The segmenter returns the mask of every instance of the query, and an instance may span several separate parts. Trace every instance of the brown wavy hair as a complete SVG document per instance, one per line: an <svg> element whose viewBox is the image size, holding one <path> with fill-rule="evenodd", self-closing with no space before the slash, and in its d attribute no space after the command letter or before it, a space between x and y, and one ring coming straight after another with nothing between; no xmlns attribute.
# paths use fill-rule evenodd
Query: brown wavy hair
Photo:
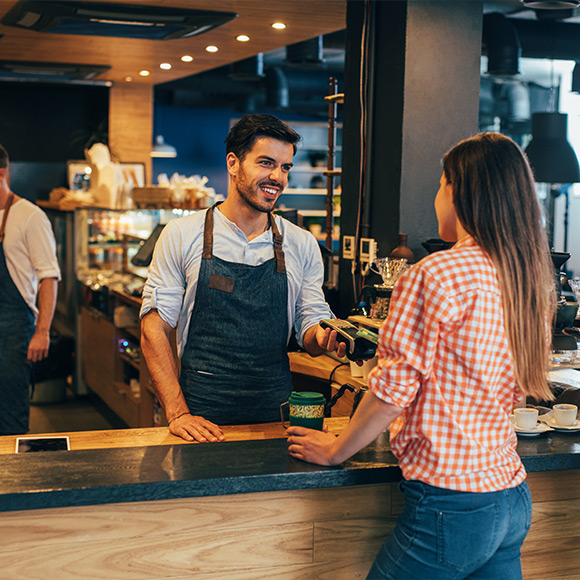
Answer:
<svg viewBox="0 0 580 580"><path fill-rule="evenodd" d="M454 205L460 223L492 260L497 270L502 299L506 332L518 385L523 392L539 400L549 400L553 398L547 382L550 343L549 332L555 311L555 281L548 243L531 169L524 153L514 141L502 134L486 132L460 142L444 155L443 170L448 182L452 184Z"/></svg>

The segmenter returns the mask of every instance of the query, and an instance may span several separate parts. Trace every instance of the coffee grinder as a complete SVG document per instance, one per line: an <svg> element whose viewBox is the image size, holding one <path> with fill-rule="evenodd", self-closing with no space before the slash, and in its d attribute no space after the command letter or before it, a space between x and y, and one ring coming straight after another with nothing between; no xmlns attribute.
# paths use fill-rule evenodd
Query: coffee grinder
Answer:
<svg viewBox="0 0 580 580"><path fill-rule="evenodd" d="M578 332L573 328L579 305L578 302L568 302L562 293L561 268L572 255L567 252L556 252L552 251L551 256L555 271L557 301L557 308L553 331L552 344L552 362L557 364L570 363L575 360L577 352L577 342L574 335Z"/></svg>

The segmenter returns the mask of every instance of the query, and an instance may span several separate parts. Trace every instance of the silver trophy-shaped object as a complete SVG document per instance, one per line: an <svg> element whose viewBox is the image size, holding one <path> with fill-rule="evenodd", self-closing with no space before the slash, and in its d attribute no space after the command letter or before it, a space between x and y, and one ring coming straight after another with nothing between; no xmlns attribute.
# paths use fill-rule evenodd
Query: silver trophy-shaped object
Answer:
<svg viewBox="0 0 580 580"><path fill-rule="evenodd" d="M407 268L407 260L403 258L376 258L369 268L376 273L380 274L383 280L383 285L377 285L385 289L392 289L394 285L402 274Z"/></svg>

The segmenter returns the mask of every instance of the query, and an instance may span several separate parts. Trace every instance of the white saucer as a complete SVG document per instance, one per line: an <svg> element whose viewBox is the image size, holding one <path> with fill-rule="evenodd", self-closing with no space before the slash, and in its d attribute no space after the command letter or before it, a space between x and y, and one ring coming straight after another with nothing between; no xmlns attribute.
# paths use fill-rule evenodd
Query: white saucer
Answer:
<svg viewBox="0 0 580 580"><path fill-rule="evenodd" d="M518 435L531 437L533 436L537 436L543 433L554 430L553 428L546 424L538 422L534 428L530 430L526 429L519 428L514 422L514 429Z"/></svg>
<svg viewBox="0 0 580 580"><path fill-rule="evenodd" d="M539 419L541 421L552 428L558 431L580 431L580 421L576 420L574 424L570 426L563 426L558 424L555 420L553 415L551 411L550 412L540 416Z"/></svg>

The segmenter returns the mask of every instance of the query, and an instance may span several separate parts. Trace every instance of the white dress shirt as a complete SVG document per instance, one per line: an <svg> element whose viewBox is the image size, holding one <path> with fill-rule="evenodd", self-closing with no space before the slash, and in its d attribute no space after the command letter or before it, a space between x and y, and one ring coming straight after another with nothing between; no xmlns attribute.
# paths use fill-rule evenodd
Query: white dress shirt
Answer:
<svg viewBox="0 0 580 580"><path fill-rule="evenodd" d="M9 274L20 293L32 311L36 319L38 315L38 309L36 303L39 282L46 278L55 278L60 282L61 274L56 254L56 244L50 221L44 211L26 199L22 198L15 201L10 209L7 221L3 245ZM0 224L3 219L5 210L1 209L0 214Z"/></svg>
<svg viewBox="0 0 580 580"><path fill-rule="evenodd" d="M169 222L164 229L156 245L144 290L141 318L151 310L156 309L163 320L177 330L178 356L182 355L187 339L190 319L194 304L203 246L203 230L206 210ZM307 329L320 321L334 316L325 300L322 290L324 270L320 249L317 241L311 233L278 216L274 216L277 226L282 236L288 282L288 339L294 326L299 344L303 344L303 337ZM249 241L238 226L228 219L216 207L214 215L213 255L223 260L257 267L274 257L272 229Z"/></svg>

